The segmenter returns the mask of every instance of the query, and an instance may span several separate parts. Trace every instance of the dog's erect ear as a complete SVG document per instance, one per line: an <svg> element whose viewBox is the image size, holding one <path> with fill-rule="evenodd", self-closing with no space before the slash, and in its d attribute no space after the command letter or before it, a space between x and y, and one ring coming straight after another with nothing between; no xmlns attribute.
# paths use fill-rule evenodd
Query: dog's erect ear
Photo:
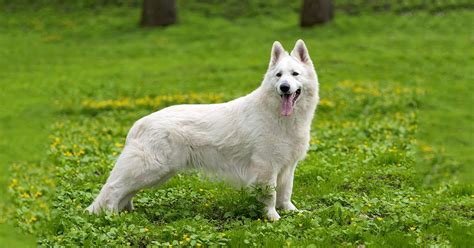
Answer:
<svg viewBox="0 0 474 248"><path fill-rule="evenodd" d="M291 56L295 57L297 59L301 62L308 65L312 64L312 62L309 56L309 54L305 44L303 40L299 39L296 43L294 48L291 53Z"/></svg>
<svg viewBox="0 0 474 248"><path fill-rule="evenodd" d="M270 66L273 66L277 64L278 62L282 57L284 53L285 52L283 47L280 42L276 41L273 44L271 53Z"/></svg>

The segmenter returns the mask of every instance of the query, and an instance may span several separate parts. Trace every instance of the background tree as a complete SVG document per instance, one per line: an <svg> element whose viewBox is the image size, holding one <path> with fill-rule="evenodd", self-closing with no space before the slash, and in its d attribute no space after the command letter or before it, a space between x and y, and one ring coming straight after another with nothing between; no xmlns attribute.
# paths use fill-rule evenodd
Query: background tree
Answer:
<svg viewBox="0 0 474 248"><path fill-rule="evenodd" d="M176 1L174 0L144 0L142 10L142 16L140 24L143 26L167 26L176 23L177 18L177 14Z"/></svg>
<svg viewBox="0 0 474 248"><path fill-rule="evenodd" d="M303 27L307 27L312 26L316 24L320 24L325 23L329 21L333 18L334 14L334 9L333 5L332 0L303 0L303 6L301 12L301 18L300 25Z"/></svg>

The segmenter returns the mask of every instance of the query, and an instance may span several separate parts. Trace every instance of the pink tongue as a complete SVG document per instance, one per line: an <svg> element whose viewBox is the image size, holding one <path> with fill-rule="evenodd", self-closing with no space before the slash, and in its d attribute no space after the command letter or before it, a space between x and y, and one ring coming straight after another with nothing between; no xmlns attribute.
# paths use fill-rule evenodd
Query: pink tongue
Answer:
<svg viewBox="0 0 474 248"><path fill-rule="evenodd" d="M283 95L282 100L282 107L281 114L285 116L289 116L292 113L293 109L293 104L294 94L290 94L292 95Z"/></svg>

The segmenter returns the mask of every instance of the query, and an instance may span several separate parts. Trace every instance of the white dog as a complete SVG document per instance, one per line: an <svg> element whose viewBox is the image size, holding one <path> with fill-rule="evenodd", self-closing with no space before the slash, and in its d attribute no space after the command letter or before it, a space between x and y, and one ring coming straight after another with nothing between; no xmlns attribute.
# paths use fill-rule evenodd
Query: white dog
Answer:
<svg viewBox="0 0 474 248"><path fill-rule="evenodd" d="M275 208L286 210L298 210L291 202L294 172L298 161L304 158L309 145L311 124L319 98L318 94L319 88L317 76L303 40L298 40L291 54L287 53L278 41L273 44L270 63L261 86L246 96L222 104L180 105L169 107L149 115L137 121L128 133L125 146L114 167L106 183L95 200L87 209L90 213L99 213L102 209L111 211L132 210L132 197L141 189L162 184L175 174L186 169L201 169L226 178L240 181L244 185L264 185L272 189L269 197L259 199L265 206L267 218L277 221L280 217Z"/></svg>

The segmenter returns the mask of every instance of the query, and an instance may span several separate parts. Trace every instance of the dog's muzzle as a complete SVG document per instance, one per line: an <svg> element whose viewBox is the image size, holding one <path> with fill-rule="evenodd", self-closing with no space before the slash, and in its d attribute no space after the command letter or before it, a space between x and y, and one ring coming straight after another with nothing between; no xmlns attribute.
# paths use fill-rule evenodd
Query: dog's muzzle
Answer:
<svg viewBox="0 0 474 248"><path fill-rule="evenodd" d="M295 92L291 93L290 93L288 88L286 91L284 91L282 90L282 86L285 84L281 84L283 85L280 85L280 89L283 93L284 92L281 96L282 100L281 110L281 114L284 116L289 116L293 111L296 100L297 100L301 93L301 89L297 89ZM288 87L289 89L289 84Z"/></svg>

